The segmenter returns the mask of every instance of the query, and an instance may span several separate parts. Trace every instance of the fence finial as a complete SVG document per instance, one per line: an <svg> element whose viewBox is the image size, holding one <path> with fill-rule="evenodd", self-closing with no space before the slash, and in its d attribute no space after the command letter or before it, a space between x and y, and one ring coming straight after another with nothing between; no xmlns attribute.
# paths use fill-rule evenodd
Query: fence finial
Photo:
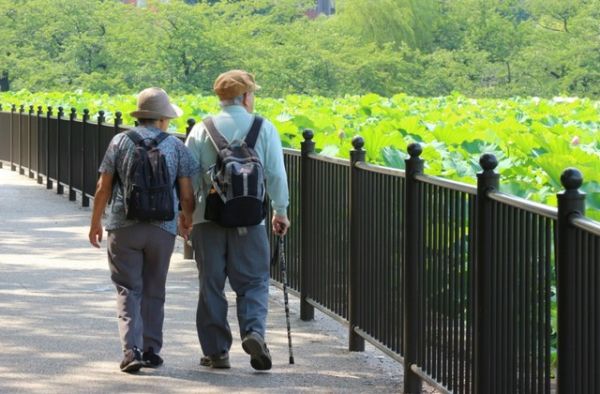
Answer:
<svg viewBox="0 0 600 394"><path fill-rule="evenodd" d="M63 110L64 110L62 106L59 106L58 109L58 115L56 116L61 117L63 117L64 113Z"/></svg>
<svg viewBox="0 0 600 394"><path fill-rule="evenodd" d="M312 130L310 129L305 129L302 134L304 139L307 141L312 141L314 134Z"/></svg>
<svg viewBox="0 0 600 394"><path fill-rule="evenodd" d="M34 109L34 105L29 105L29 112L30 116L32 113L33 115L35 111ZM1 111L1 107L0 105L0 109Z"/></svg>
<svg viewBox="0 0 600 394"><path fill-rule="evenodd" d="M358 136L353 137L352 141L351 141L354 148L354 149L358 150L362 150L362 149L364 145L364 141L363 137L356 135Z"/></svg>
<svg viewBox="0 0 600 394"><path fill-rule="evenodd" d="M25 111L25 105L23 104L21 104L19 108L19 112L22 113Z"/></svg>
<svg viewBox="0 0 600 394"><path fill-rule="evenodd" d="M193 118L189 118L188 120L187 118L186 136L189 135L189 134L194 126L195 126L196 122L197 121Z"/></svg>
<svg viewBox="0 0 600 394"><path fill-rule="evenodd" d="M566 168L562 173L560 179L562 185L566 191L571 191L576 190L580 188L583 182L583 178L582 174L578 169L574 168Z"/></svg>
<svg viewBox="0 0 600 394"><path fill-rule="evenodd" d="M486 172L492 171L497 167L498 163L497 159L494 154L488 153L484 153L480 158L479 162L481 166L485 173Z"/></svg>
<svg viewBox="0 0 600 394"><path fill-rule="evenodd" d="M40 104L37 108L38 109L37 113L38 115L42 115L43 113L43 108Z"/></svg>
<svg viewBox="0 0 600 394"><path fill-rule="evenodd" d="M53 107L51 106L47 106L47 114L48 116L52 116Z"/></svg>
<svg viewBox="0 0 600 394"><path fill-rule="evenodd" d="M77 112L76 108L72 107L70 111L70 118L71 120L76 119L76 112Z"/></svg>
<svg viewBox="0 0 600 394"><path fill-rule="evenodd" d="M418 143L412 143L408 145L407 150L411 158L419 157L422 153L423 150L421 145Z"/></svg>

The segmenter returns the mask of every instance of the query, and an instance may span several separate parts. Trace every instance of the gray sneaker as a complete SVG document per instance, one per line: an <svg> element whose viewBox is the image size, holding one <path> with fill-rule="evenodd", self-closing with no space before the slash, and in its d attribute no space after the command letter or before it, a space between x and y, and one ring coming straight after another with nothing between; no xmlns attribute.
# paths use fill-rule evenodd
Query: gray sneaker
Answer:
<svg viewBox="0 0 600 394"><path fill-rule="evenodd" d="M231 368L229 358L229 354L226 352L220 354L209 356L203 356L200 360L200 365L207 367L219 369L227 369Z"/></svg>
<svg viewBox="0 0 600 394"><path fill-rule="evenodd" d="M242 346L245 352L251 356L251 360L250 361L251 365L254 369L262 371L271 369L272 365L272 360L266 344L262 336L256 332L250 331L244 338L242 342Z"/></svg>
<svg viewBox="0 0 600 394"><path fill-rule="evenodd" d="M124 357L120 365L120 368L122 372L130 373L139 371L142 366L142 358L140 350L136 346L131 349L127 349L124 353Z"/></svg>

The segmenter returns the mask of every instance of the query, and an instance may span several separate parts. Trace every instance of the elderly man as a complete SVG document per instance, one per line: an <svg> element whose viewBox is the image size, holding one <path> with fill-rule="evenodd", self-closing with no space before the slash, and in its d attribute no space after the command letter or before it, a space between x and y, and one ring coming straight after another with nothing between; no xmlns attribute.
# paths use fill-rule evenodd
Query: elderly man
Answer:
<svg viewBox="0 0 600 394"><path fill-rule="evenodd" d="M227 200L224 192L218 198L215 189L221 193L214 167L209 171L219 158L218 166L229 159L223 152L235 153L241 145L243 152L259 159L255 167L245 165L255 161L251 158L241 159L239 191L260 190L265 184L252 185L256 179L262 180L263 172L273 211L272 226L274 233L284 235L290 225L287 217L288 191L281 141L277 131L271 122L253 115L254 107L254 92L259 88L252 74L241 70L231 70L218 76L214 84L214 90L220 100L222 109L220 113L196 125L191 132L186 143L193 155L200 162L201 176L193 181L197 196L197 204L193 217L193 229L191 235L199 272L200 290L196 320L199 339L204 355L201 359L201 365L214 368L230 368L229 353L232 343L232 335L227 319L228 304L224 292L226 277L236 294L237 313L243 349L250 355L251 366L257 370L269 370L272 364L270 354L265 342L266 320L268 308L269 266L269 244L263 218L265 212L259 213L257 224L255 215L250 215L249 210L255 210L255 204L245 212L243 208L224 220L225 213L215 214L211 197L215 197L217 204ZM254 217L245 222L247 214ZM235 225L239 217L241 225ZM225 145L229 151L220 149ZM233 181L231 189L237 188Z"/></svg>
<svg viewBox="0 0 600 394"><path fill-rule="evenodd" d="M138 119L140 126L116 135L109 144L99 170L100 176L97 184L88 241L97 248L103 236L102 215L111 196L113 201L106 227L108 234L108 256L111 278L117 289L117 307L120 337L124 356L119 368L124 372L136 372L143 366L158 367L164 362L159 355L163 342L163 327L166 277L175 240L177 225L176 213L178 204L175 186L179 188L180 204L182 208L180 219L183 225L191 224L194 202L191 177L199 171L198 164L180 140L166 133L170 120L181 115L181 110L171 103L165 91L158 88L148 88L138 94L137 109L130 115Z"/></svg>

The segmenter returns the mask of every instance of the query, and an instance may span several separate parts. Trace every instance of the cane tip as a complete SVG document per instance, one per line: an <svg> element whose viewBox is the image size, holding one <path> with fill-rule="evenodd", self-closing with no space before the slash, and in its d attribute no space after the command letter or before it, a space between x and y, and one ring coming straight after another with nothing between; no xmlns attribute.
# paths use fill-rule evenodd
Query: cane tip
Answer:
<svg viewBox="0 0 600 394"><path fill-rule="evenodd" d="M291 357L289 359L289 364L294 364L294 359L295 358Z"/></svg>

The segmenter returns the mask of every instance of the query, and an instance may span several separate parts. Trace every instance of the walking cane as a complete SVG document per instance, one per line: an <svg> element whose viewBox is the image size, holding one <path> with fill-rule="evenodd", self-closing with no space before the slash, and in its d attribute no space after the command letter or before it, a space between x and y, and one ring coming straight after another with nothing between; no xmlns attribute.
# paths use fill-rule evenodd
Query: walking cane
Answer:
<svg viewBox="0 0 600 394"><path fill-rule="evenodd" d="M288 341L289 355L289 364L294 364L294 359L292 345L290 318L288 297L287 286L287 276L285 256L284 249L284 236L279 236L278 243L276 249L276 254L278 253L283 285L284 300L286 319Z"/></svg>

